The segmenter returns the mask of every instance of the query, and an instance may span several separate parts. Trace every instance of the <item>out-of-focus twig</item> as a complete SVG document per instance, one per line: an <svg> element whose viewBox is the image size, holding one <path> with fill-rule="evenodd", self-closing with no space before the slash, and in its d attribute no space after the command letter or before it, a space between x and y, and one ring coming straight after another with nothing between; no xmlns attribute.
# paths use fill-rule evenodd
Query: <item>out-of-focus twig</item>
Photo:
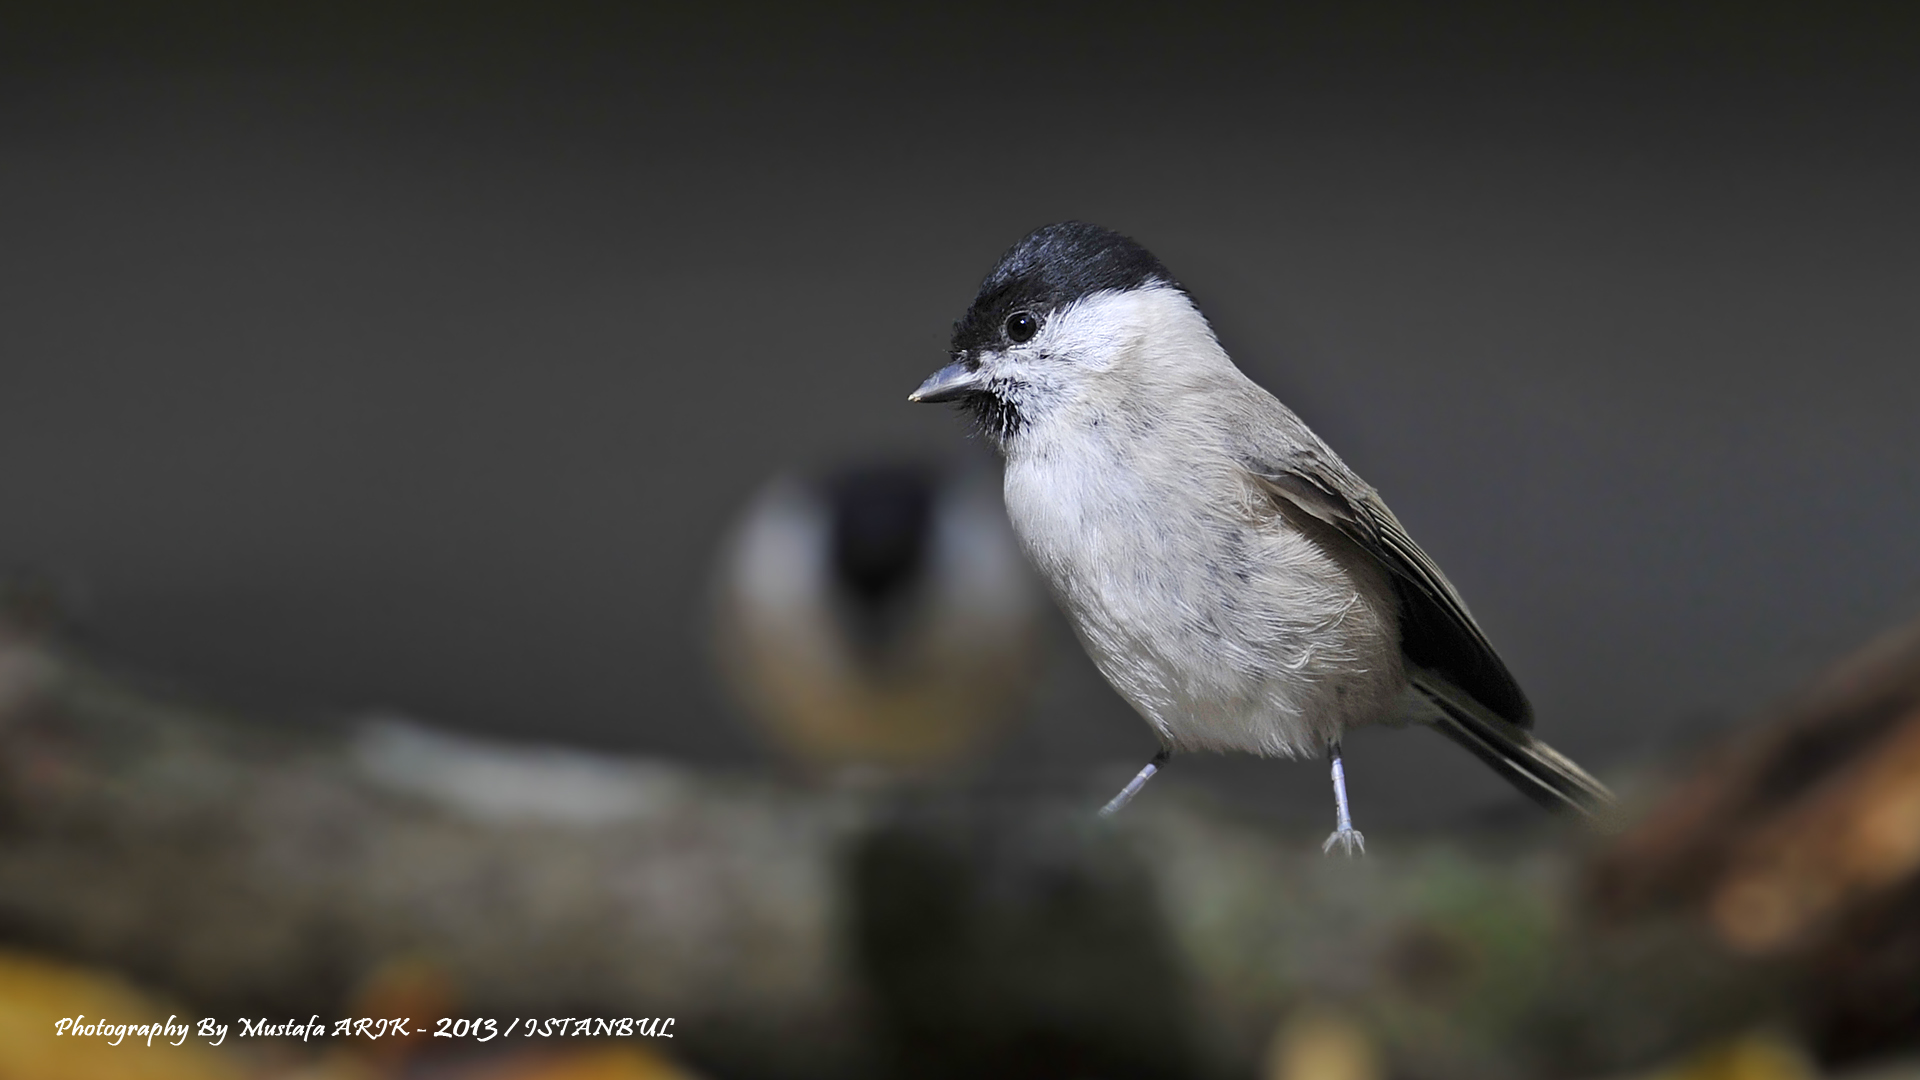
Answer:
<svg viewBox="0 0 1920 1080"><path fill-rule="evenodd" d="M141 692L15 632L0 631L0 932L13 943L116 967L218 1013L290 1015L341 1009L363 981L397 958L414 957L445 972L463 1016L675 1016L676 1045L770 1075L829 1075L848 1067L860 1040L852 983L837 954L835 851L856 819L834 802L716 778L695 783L677 769L599 756L477 743L398 723L371 723L344 737L251 726Z"/></svg>
<svg viewBox="0 0 1920 1080"><path fill-rule="evenodd" d="M854 796L709 775L648 761L471 741L405 723L367 723L346 734L288 734L138 691L79 660L11 631L0 637L0 937L43 951L111 965L214 1011L299 1013L345 1007L398 962L472 1016L675 1015L676 1049L720 1073L747 1076L969 1075L1248 1076L1263 1062L1300 1062L1325 1047L1300 1032L1341 1032L1343 1060L1413 1080L1626 1075L1771 1025L1836 1060L1910 1047L1919 949L1913 836L1920 632L1879 649L1701 767L1635 829L1590 860L1577 833L1543 821L1536 833L1378 838L1367 860L1322 859L1309 836L1278 833L1166 791L1106 824L1085 808L976 796Z"/></svg>
<svg viewBox="0 0 1920 1080"><path fill-rule="evenodd" d="M1825 1058L1842 1061L1920 1046L1920 623L1889 635L1835 668L1754 733L1732 740L1594 866L1590 888L1601 912L1612 925L1668 915L1688 918L1728 953L1792 971L1796 985L1790 1010Z"/></svg>

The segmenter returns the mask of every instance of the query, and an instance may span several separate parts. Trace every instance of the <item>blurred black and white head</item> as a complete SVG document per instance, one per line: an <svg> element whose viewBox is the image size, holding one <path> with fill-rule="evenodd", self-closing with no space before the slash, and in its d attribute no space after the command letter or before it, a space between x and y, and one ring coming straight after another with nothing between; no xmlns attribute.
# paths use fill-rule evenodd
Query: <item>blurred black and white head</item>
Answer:
<svg viewBox="0 0 1920 1080"><path fill-rule="evenodd" d="M986 278L969 309L954 326L949 363L911 395L913 402L955 402L971 413L1004 453L1018 452L1031 434L1068 419L1094 427L1135 399L1204 384L1232 369L1211 329L1187 292L1153 254L1127 237L1093 224L1067 222L1036 229L1008 251Z"/></svg>
<svg viewBox="0 0 1920 1080"><path fill-rule="evenodd" d="M1030 687L1043 601L1018 551L990 479L910 465L883 464L844 468L818 477L782 476L767 484L744 511L720 565L720 649L731 682L764 730L798 756L820 764L871 763L898 766L934 766L959 757L1001 725Z"/></svg>

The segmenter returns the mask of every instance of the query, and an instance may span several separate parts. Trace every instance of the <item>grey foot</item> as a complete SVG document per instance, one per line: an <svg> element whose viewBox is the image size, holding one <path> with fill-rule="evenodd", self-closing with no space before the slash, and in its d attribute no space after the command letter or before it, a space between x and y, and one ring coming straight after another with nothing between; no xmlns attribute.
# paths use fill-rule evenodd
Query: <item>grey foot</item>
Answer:
<svg viewBox="0 0 1920 1080"><path fill-rule="evenodd" d="M1323 844L1323 854L1330 854L1337 843L1347 857L1353 857L1357 848L1360 855L1365 855L1364 838L1360 831L1348 827L1334 831Z"/></svg>

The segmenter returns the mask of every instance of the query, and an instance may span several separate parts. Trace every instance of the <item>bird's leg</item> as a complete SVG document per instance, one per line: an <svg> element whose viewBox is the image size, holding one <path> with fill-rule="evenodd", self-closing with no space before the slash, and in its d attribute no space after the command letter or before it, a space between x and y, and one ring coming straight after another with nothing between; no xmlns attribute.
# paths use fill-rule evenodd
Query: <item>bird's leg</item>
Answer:
<svg viewBox="0 0 1920 1080"><path fill-rule="evenodd" d="M1331 775L1336 802L1337 828L1323 844L1323 853L1330 853L1336 843L1341 846L1343 853L1351 857L1356 848L1364 855L1364 836L1352 826L1342 758L1340 741L1336 739L1329 742L1329 755L1331 763Z"/></svg>
<svg viewBox="0 0 1920 1080"><path fill-rule="evenodd" d="M1100 817L1109 817L1116 813L1130 802L1163 765L1170 761L1171 751L1163 747L1117 795L1112 798L1099 812Z"/></svg>

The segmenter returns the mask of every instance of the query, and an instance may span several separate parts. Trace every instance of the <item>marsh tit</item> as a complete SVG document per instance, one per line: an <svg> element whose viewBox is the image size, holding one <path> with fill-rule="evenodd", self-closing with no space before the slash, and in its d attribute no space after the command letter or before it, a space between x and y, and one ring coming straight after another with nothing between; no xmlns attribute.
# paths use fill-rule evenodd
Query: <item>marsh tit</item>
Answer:
<svg viewBox="0 0 1920 1080"><path fill-rule="evenodd" d="M718 576L719 653L730 682L763 730L788 752L819 768L858 766L921 773L948 766L977 750L1006 723L1035 685L1045 600L1017 547L989 479L960 470L886 462L849 466L818 475L781 475L764 486L745 508L721 554Z"/></svg>
<svg viewBox="0 0 1920 1080"><path fill-rule="evenodd" d="M1293 413L1234 366L1189 293L1152 254L1127 237L1088 223L1066 222L1035 230L1004 254L953 331L950 362L909 396L915 402L955 402L971 414L1005 459L1004 501L1016 533L1103 675L1157 732L1163 749L1102 812L1121 809L1175 752L1200 749L1288 757L1329 754L1338 826L1322 849L1365 850L1350 814L1340 747L1344 731L1381 720L1430 722L1538 802L1601 822L1611 817L1612 795L1581 768L1531 735L1530 704L1456 591L1373 490Z"/></svg>

